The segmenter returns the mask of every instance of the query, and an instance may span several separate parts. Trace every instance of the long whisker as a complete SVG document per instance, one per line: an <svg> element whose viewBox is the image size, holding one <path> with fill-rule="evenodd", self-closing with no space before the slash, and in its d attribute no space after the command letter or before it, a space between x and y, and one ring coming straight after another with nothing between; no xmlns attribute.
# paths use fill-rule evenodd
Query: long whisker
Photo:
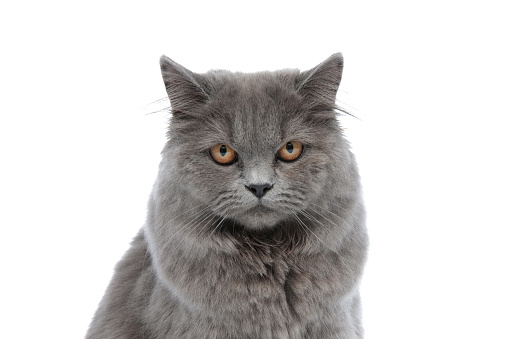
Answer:
<svg viewBox="0 0 509 339"><path fill-rule="evenodd" d="M164 97L155 101L152 102L146 105L145 107L147 107L151 105L165 101L169 101L169 99L166 95L166 97Z"/></svg>
<svg viewBox="0 0 509 339"><path fill-rule="evenodd" d="M224 216L221 220L212 231L208 237L209 238L211 237L214 232L224 221L227 217L228 216Z"/></svg>
<svg viewBox="0 0 509 339"><path fill-rule="evenodd" d="M164 226L167 227L169 226L170 222L181 216L189 213L197 208L199 208L205 206L205 204L200 204L183 212L176 215L172 217L166 221ZM207 206L201 210L197 212L192 214L184 219L183 222L184 222L190 219L194 218L194 216L203 212L210 208L210 206Z"/></svg>
<svg viewBox="0 0 509 339"><path fill-rule="evenodd" d="M200 207L206 206L206 207L200 211L203 211L211 207L212 206L207 206L204 204L201 204L189 209L184 212L178 214L169 219L169 221L176 219L178 217L188 213L191 211L196 209Z"/></svg>
<svg viewBox="0 0 509 339"><path fill-rule="evenodd" d="M326 220L332 223L333 224L335 224L335 222L334 222L323 215L317 210L310 207L309 206L310 210L311 210L316 213L321 217ZM336 217L341 219L342 218L338 215L332 212L327 209L324 209L327 212L331 214ZM321 206L313 203L311 203L311 204L321 208L323 209Z"/></svg>
<svg viewBox="0 0 509 339"><path fill-rule="evenodd" d="M323 226L327 229L330 229L330 225L327 225L323 223L319 220L317 219L312 215L302 210L300 210L300 213L307 217L309 219L311 219L319 224ZM323 218L326 220L330 222L331 222L332 226L334 224L332 221L326 218ZM314 212L318 214L320 214L319 213L312 209L310 209Z"/></svg>
<svg viewBox="0 0 509 339"><path fill-rule="evenodd" d="M210 212L209 207L211 206L208 206L194 213L187 217L182 220L183 226L180 224L175 226L179 226L179 227L172 237L167 240L170 240L177 234L187 226L205 215L208 212ZM166 225L168 228L169 224L167 221ZM176 218L171 218L174 219Z"/></svg>
<svg viewBox="0 0 509 339"><path fill-rule="evenodd" d="M200 222L202 221L209 216L213 214L213 212L207 211L209 207L206 207L206 208L194 214L190 217L185 219L186 220L190 220L183 225L180 225L179 229L173 234L165 241L164 247L168 246L172 239L173 239L178 235L185 231L190 231L187 229L187 225L188 226L199 219L202 218ZM196 227L196 226L192 229L193 231Z"/></svg>
<svg viewBox="0 0 509 339"><path fill-rule="evenodd" d="M341 218L342 217L337 214L333 212L328 209L326 209L319 205L314 203L309 203L318 207L319 207L319 208L324 210L330 214L331 214L336 217L339 218ZM327 218L326 218L318 212L319 211L314 210L315 212L325 219L328 220ZM338 207L342 208L339 206L338 206Z"/></svg>
<svg viewBox="0 0 509 339"><path fill-rule="evenodd" d="M308 227L297 215L293 210L292 213L295 217L299 223L301 225L305 228L320 242L327 248L332 251L332 252L337 253L337 251L333 249L324 242Z"/></svg>
<svg viewBox="0 0 509 339"><path fill-rule="evenodd" d="M195 225L189 232L193 232L195 230L205 221L215 217L213 214L213 212L210 212ZM179 246L184 243L185 238L183 237L178 243L173 246L174 249L178 249ZM213 223L208 223L207 221L203 227L202 229L203 229L211 225ZM199 232L200 233L203 230L200 230Z"/></svg>
<svg viewBox="0 0 509 339"><path fill-rule="evenodd" d="M353 114L348 111L344 108L336 104L335 107L335 108L339 113L337 114L341 114L342 113L350 116L360 121L362 121L362 120Z"/></svg>
<svg viewBox="0 0 509 339"><path fill-rule="evenodd" d="M189 234L193 232L204 222L208 222L209 219L216 217L212 211L208 211L210 212L208 213L199 220L191 229L187 230ZM196 234L199 235L201 231L201 230ZM193 221L194 222L197 220ZM188 224L190 224L189 222Z"/></svg>
<svg viewBox="0 0 509 339"><path fill-rule="evenodd" d="M212 217L214 219L215 219L212 223L208 224L208 223L203 226L198 232L196 235L198 237L207 227L211 225L219 219L221 217L216 215L211 212L206 218L198 223L193 229L193 231L196 230L196 229L203 221L208 220Z"/></svg>
<svg viewBox="0 0 509 339"><path fill-rule="evenodd" d="M293 215L293 216L300 225L302 222L293 211L291 211ZM307 236L308 238L310 235L310 234L307 227L304 227L303 229Z"/></svg>
<svg viewBox="0 0 509 339"><path fill-rule="evenodd" d="M147 113L144 115L158 114L156 113L167 112L171 112L171 107L167 107L154 111Z"/></svg>

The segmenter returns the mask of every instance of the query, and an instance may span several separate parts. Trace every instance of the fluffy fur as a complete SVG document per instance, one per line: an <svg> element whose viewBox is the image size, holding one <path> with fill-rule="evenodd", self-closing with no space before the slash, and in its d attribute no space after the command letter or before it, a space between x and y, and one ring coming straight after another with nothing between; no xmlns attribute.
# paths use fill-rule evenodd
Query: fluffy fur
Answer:
<svg viewBox="0 0 509 339"><path fill-rule="evenodd" d="M89 329L87 338L236 338L363 338L358 287L366 258L367 246L364 212L357 165L336 119L335 97L341 78L343 59L339 53L309 71L288 70L247 74L224 71L211 71L205 74L195 74L166 57L161 57L161 70L172 108L172 117L158 175L149 201L147 221L120 262ZM227 144L239 153L237 162L228 166L219 165L210 158L209 149L217 144ZM303 155L294 162L283 162L275 156L279 148L289 141L298 141L304 145ZM260 199L246 187L255 184L269 184L273 187Z"/></svg>

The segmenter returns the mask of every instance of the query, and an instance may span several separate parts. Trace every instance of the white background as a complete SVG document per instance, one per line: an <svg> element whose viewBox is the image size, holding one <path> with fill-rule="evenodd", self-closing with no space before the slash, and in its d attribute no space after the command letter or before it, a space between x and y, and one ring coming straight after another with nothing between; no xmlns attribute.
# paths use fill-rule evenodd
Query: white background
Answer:
<svg viewBox="0 0 509 339"><path fill-rule="evenodd" d="M347 116L341 118L359 163L365 192L371 248L362 287L366 338L509 338L508 155L509 138L507 132L509 63L507 10L502 1L384 1L326 2L317 0L302 2L259 1L222 3L217 1L148 3L114 2L28 1L2 5L0 17L0 114L1 338L82 338L117 262L144 221L146 201L155 178L168 117L165 112L147 114L165 106L150 103L166 96L157 59L163 53L195 72L204 72L215 67L241 71L273 70L283 68L309 69L335 52L342 51L346 62L339 97L360 120Z"/></svg>

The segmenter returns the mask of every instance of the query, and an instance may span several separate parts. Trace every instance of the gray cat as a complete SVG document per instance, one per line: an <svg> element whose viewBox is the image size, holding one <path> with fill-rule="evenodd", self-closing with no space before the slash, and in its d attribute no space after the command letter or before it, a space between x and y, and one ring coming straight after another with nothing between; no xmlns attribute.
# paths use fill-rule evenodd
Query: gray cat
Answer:
<svg viewBox="0 0 509 339"><path fill-rule="evenodd" d="M87 338L221 338L362 338L361 309L358 289L367 253L367 238L363 203L356 162L338 124L335 97L341 78L343 63L342 54L335 54L310 71L286 70L245 74L219 70L197 75L164 56L160 60L162 74L172 108L172 117L158 175L149 201L146 225L133 240L131 247L116 267L116 272L100 304L87 334Z"/></svg>

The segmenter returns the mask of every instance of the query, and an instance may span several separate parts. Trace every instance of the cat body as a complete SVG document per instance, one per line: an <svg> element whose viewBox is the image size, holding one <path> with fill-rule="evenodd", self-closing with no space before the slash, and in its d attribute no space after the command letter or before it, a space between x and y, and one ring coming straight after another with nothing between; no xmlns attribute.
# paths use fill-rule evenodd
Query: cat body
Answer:
<svg viewBox="0 0 509 339"><path fill-rule="evenodd" d="M356 162L336 120L335 97L341 77L343 62L341 55L336 54L309 71L288 70L247 74L216 70L197 75L163 56L161 60L162 74L172 106L172 118L157 178L149 201L147 221L116 268L116 272L101 302L86 338L321 338L363 338L358 287L366 258L368 240L364 223L364 210Z"/></svg>

